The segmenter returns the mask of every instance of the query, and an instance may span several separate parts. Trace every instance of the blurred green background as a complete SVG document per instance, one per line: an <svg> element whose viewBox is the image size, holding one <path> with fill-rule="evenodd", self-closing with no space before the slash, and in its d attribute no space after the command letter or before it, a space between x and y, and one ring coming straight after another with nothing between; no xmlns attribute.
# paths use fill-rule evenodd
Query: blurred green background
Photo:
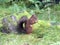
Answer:
<svg viewBox="0 0 60 45"><path fill-rule="evenodd" d="M8 20L10 15L15 15L17 19L19 19L24 15L28 16L28 19L31 15L36 14L38 17L38 22L37 23L33 25L33 32L30 34L15 34L11 33L9 34L5 34L1 32L0 33L0 45L60 45L60 2L58 2L54 0L42 0L42 3L41 0L0 0L0 31L2 26L4 26L2 24L2 20L4 17L8 17Z"/></svg>

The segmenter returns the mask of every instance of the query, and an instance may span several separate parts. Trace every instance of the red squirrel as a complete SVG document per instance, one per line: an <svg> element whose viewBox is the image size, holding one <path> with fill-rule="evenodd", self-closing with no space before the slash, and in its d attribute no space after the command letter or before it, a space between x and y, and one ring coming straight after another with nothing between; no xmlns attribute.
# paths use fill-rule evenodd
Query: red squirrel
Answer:
<svg viewBox="0 0 60 45"><path fill-rule="evenodd" d="M28 34L32 33L32 25L36 23L37 21L37 16L36 15L32 15L30 18L30 19L27 20L26 25L26 33Z"/></svg>
<svg viewBox="0 0 60 45"><path fill-rule="evenodd" d="M18 32L20 33L24 33L28 34L32 33L32 25L36 23L37 21L37 16L36 15L32 15L29 19L25 16L23 16L20 18L17 28L18 26ZM25 27L23 25L24 23Z"/></svg>

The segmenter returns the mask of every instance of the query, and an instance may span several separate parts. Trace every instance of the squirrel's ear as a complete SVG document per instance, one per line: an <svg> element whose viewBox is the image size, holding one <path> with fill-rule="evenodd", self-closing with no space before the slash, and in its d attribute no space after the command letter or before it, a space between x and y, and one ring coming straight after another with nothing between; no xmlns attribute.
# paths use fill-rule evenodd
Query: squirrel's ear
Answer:
<svg viewBox="0 0 60 45"><path fill-rule="evenodd" d="M35 16L36 15L32 15L31 18Z"/></svg>
<svg viewBox="0 0 60 45"><path fill-rule="evenodd" d="M34 16L36 15L31 15Z"/></svg>
<svg viewBox="0 0 60 45"><path fill-rule="evenodd" d="M36 17L38 16L35 15L31 15Z"/></svg>

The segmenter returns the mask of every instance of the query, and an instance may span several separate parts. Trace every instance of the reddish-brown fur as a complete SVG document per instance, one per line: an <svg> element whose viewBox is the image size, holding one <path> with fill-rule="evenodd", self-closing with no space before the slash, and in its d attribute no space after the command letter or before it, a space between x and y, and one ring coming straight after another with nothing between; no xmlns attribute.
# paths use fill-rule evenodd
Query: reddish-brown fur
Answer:
<svg viewBox="0 0 60 45"><path fill-rule="evenodd" d="M26 33L28 34L32 33L32 25L37 22L37 16L36 15L32 15L30 19L27 20L26 25Z"/></svg>
<svg viewBox="0 0 60 45"><path fill-rule="evenodd" d="M21 33L25 33L29 34L32 33L32 25L37 22L37 16L36 15L32 15L29 19L25 16L21 17L21 20L20 18L17 28L18 26L18 32ZM25 22L25 27L23 27L23 25Z"/></svg>

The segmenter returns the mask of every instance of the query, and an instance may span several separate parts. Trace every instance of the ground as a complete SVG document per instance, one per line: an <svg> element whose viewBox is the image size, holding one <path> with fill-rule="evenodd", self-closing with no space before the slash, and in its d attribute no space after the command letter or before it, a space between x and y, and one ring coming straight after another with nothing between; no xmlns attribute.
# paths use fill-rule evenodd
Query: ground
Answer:
<svg viewBox="0 0 60 45"><path fill-rule="evenodd" d="M59 11L60 7L59 6L55 6L55 8L54 8L55 10L51 9L51 13L48 15L47 11L48 12L47 9L45 10L43 9L42 10L34 10L33 11L31 10L29 11L29 10L22 10L22 11L21 10L19 12L17 12L19 8L14 7L14 5L9 7L9 8L3 8L0 6L0 30L1 30L2 25L1 22L3 17L8 16L9 17L12 14L12 11L14 15L17 17L18 21L21 16L26 15L29 18L31 16L32 13L34 11L37 15L38 16L38 22L36 24L33 25L33 32L31 34L13 34L13 33L10 33L10 34L5 34L0 32L0 45L60 45L60 25L59 24L57 26L54 21L58 21L59 22L60 21L60 18L59 17L60 17L60 13L56 11ZM51 19L53 21L54 25L53 24L51 24ZM52 17L49 17L49 15ZM15 10L15 9L17 9ZM15 12L15 11L17 11ZM16 5L15 5L16 6ZM20 12L21 11L21 12ZM30 11L31 11L31 12ZM36 12L35 11L36 11Z"/></svg>

